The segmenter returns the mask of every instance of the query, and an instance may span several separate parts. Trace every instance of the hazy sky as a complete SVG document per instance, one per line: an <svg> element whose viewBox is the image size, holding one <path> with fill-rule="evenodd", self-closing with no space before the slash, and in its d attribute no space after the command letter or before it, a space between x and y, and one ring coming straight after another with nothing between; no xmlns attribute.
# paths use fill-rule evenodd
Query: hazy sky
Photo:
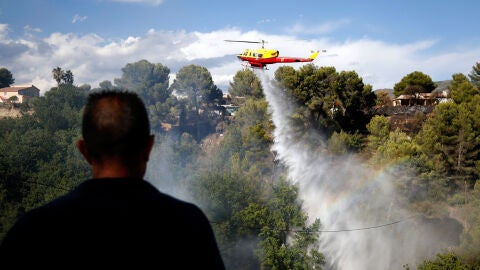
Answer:
<svg viewBox="0 0 480 270"><path fill-rule="evenodd" d="M16 84L34 83L43 93L55 84L50 71L57 66L73 72L77 86L86 83L97 88L99 82L121 77L121 69L127 64L143 59L170 67L172 79L176 71L188 63L205 66L211 73L216 84L226 92L234 74L243 67L235 55L246 48L255 48L255 44L227 43L224 39L254 40L267 40L266 47L278 49L282 56L307 57L311 50L328 50L313 61L316 66L334 66L338 71L353 70L375 89L382 88L391 88L406 75L414 71L421 71L431 76L434 81L447 80L455 73L469 74L474 64L480 61L480 34L477 30L480 1L475 0L369 1L346 0L330 1L257 1L126 0L0 0L0 67L5 67L13 73ZM270 65L270 75L280 65ZM290 64L297 69L301 64Z"/></svg>

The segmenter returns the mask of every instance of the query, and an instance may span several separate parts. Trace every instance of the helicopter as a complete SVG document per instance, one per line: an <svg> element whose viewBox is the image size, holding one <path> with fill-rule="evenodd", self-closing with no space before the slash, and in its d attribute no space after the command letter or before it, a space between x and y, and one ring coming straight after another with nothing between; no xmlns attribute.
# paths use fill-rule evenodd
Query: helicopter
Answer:
<svg viewBox="0 0 480 270"><path fill-rule="evenodd" d="M265 41L264 40L258 41L234 40L225 40L223 41L230 42L255 43L262 44L262 47L257 49L245 49L243 53L237 55L237 58L248 63L252 68L260 68L265 69L268 64L283 63L308 62L312 62L318 55L320 51L313 51L311 55L306 58L298 57L279 57L279 51L274 49L265 49L264 45ZM326 50L322 50L322 52L326 52Z"/></svg>

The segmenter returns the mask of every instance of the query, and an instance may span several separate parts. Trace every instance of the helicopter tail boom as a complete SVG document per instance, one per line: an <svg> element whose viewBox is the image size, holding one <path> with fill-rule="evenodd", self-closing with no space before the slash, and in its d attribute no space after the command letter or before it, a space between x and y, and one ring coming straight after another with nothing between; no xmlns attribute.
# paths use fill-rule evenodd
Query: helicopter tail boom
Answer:
<svg viewBox="0 0 480 270"><path fill-rule="evenodd" d="M308 58L313 60L319 55L319 51L316 51L312 53Z"/></svg>

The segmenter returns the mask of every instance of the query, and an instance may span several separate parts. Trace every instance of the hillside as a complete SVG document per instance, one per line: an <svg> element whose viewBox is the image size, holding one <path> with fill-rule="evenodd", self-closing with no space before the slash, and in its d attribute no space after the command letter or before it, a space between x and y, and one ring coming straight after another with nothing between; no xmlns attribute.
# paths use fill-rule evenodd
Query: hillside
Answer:
<svg viewBox="0 0 480 270"><path fill-rule="evenodd" d="M22 114L21 115L21 110L18 108L10 108L2 106L0 106L0 118L16 117L20 117Z"/></svg>

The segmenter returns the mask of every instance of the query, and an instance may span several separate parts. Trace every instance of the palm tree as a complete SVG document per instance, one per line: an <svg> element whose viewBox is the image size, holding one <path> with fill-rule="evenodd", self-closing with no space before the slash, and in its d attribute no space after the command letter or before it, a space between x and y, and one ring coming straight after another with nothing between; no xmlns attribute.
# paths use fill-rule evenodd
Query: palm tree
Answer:
<svg viewBox="0 0 480 270"><path fill-rule="evenodd" d="M64 72L61 68L57 66L57 67L52 70L53 77L56 82L57 82L57 86L59 86L64 76Z"/></svg>
<svg viewBox="0 0 480 270"><path fill-rule="evenodd" d="M62 78L65 84L72 85L74 81L74 77L72 72L70 70L66 70L68 71L64 72Z"/></svg>

